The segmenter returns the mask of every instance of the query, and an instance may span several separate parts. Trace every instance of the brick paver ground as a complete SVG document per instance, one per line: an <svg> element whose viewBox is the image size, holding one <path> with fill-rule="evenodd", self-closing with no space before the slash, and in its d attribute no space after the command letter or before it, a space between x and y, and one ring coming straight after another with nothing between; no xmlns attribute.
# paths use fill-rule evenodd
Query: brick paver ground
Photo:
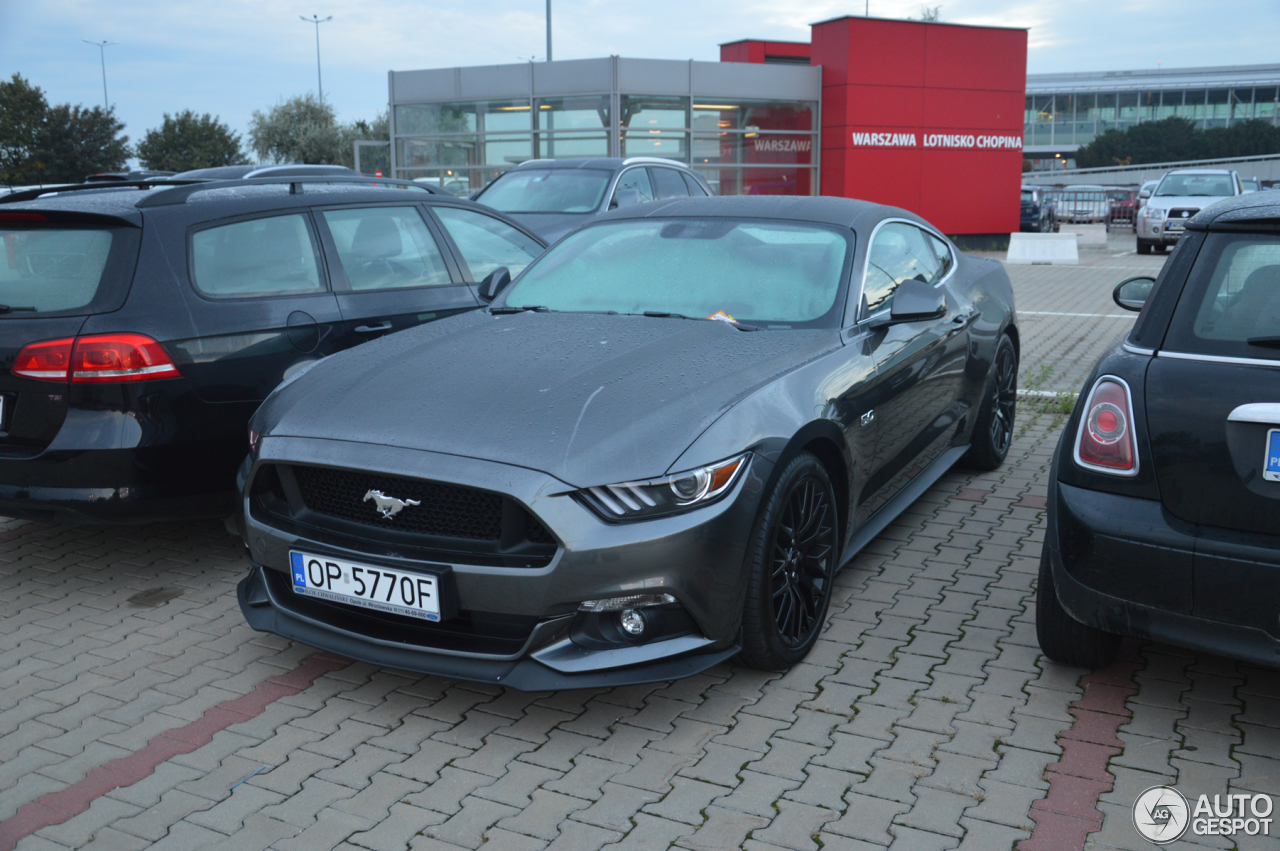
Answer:
<svg viewBox="0 0 1280 851"><path fill-rule="evenodd" d="M1044 661L1035 642L1033 592L1044 527L1043 495L1062 417L1033 411L1034 399L1024 402L1010 460L995 473L950 472L839 576L827 629L807 661L781 676L725 664L677 683L533 695L350 663L293 689L260 686L289 680L314 650L248 629L235 603L234 586L245 570L239 543L216 522L131 528L83 528L0 522L0 848L24 804L66 800L101 765L121 765L160 734L217 728L204 744L159 762L149 775L96 796L81 812L18 840L20 851L87 849L487 849L973 849L1102 848L1147 848L1130 823L1133 800L1149 786L1174 782L1187 793L1280 792L1280 674L1166 646L1130 642L1115 667L1092 675ZM1124 255L1119 239L1107 250L1085 250L1080 267L1012 267L1024 340L1024 377L1051 365L1042 390L1076 390L1098 353L1133 321L1110 302L1110 290L1122 277L1156 271L1163 259ZM1241 840L1239 848L1280 848L1270 839ZM218 715L251 704L257 715Z"/></svg>

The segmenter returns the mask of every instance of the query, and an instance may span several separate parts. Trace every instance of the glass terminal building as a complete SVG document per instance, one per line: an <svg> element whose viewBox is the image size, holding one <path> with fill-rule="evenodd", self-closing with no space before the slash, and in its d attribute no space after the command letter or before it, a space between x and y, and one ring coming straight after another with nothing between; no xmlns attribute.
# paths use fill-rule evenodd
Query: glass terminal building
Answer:
<svg viewBox="0 0 1280 851"><path fill-rule="evenodd" d="M818 185L821 69L816 67L610 58L397 72L389 74L395 178L425 178L461 195L482 187L507 168L530 159L606 156L646 156L672 159L698 168L718 194L816 194Z"/></svg>

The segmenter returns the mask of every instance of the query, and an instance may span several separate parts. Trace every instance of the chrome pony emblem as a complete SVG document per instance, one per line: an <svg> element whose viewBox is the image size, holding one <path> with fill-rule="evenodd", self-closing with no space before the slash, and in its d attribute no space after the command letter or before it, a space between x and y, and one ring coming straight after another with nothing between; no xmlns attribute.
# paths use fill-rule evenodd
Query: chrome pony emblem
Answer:
<svg viewBox="0 0 1280 851"><path fill-rule="evenodd" d="M362 502L373 500L378 511L384 519L390 519L406 507L420 505L420 501L414 500L404 500L387 496L379 490L370 490L365 495Z"/></svg>

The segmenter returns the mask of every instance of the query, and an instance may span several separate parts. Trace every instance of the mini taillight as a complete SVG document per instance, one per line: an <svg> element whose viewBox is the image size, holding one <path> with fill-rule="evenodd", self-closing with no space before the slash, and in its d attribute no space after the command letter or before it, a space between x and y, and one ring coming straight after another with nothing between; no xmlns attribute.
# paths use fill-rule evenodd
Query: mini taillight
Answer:
<svg viewBox="0 0 1280 851"><path fill-rule="evenodd" d="M127 333L95 335L34 343L24 347L15 358L12 374L41 380L82 383L128 382L179 377L181 373L160 344L146 335Z"/></svg>
<svg viewBox="0 0 1280 851"><path fill-rule="evenodd" d="M1133 423L1134 419L1131 398L1128 386L1123 380L1107 375L1096 382L1085 405L1076 443L1075 460L1079 465L1088 469L1115 475L1132 476L1137 474L1137 454Z"/></svg>
<svg viewBox="0 0 1280 851"><path fill-rule="evenodd" d="M5 212L0 214L0 222L44 222L48 221L47 217L43 215L34 213Z"/></svg>
<svg viewBox="0 0 1280 851"><path fill-rule="evenodd" d="M60 339L30 344L21 349L15 359L11 374L42 380L66 382L75 338Z"/></svg>

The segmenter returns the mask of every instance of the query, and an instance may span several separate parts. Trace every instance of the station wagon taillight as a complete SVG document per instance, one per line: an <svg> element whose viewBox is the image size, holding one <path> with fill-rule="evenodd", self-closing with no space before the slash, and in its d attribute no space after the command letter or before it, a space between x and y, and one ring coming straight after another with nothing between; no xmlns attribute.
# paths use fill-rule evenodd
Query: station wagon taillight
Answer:
<svg viewBox="0 0 1280 851"><path fill-rule="evenodd" d="M1075 447L1075 460L1081 466L1094 471L1123 476L1132 476L1137 474L1137 454L1132 403L1128 386L1122 379L1105 375L1096 382L1085 404Z"/></svg>
<svg viewBox="0 0 1280 851"><path fill-rule="evenodd" d="M178 377L182 375L161 344L142 334L123 333L93 335L34 343L24 347L15 358L12 374L42 380L79 383L130 382Z"/></svg>

